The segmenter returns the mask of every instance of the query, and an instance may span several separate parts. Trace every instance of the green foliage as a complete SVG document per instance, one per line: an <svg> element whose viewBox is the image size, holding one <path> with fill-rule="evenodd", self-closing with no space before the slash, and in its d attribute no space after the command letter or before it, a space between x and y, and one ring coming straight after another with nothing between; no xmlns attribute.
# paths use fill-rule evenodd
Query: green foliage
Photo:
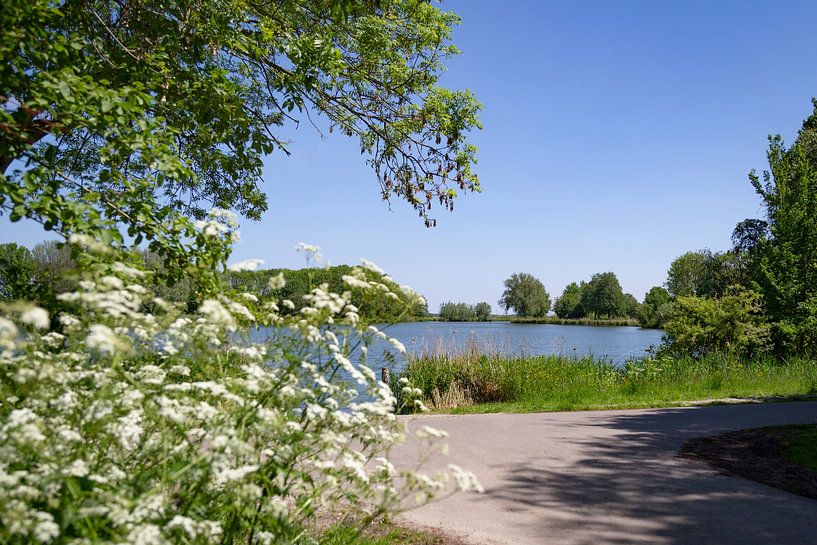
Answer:
<svg viewBox="0 0 817 545"><path fill-rule="evenodd" d="M785 364L770 356L758 355L750 359L741 358L733 354L713 353L700 358L663 356L632 361L621 367L591 357L573 358L560 356L512 357L473 351L425 354L411 359L402 375L423 391L424 402L434 410L454 410L458 412L518 412L662 406L680 404L686 401L728 397L795 396L817 392L817 368L809 359L793 358Z"/></svg>
<svg viewBox="0 0 817 545"><path fill-rule="evenodd" d="M528 273L515 273L504 281L505 289L499 303L500 307L506 310L513 309L516 314L523 317L536 317L545 316L551 308L551 299L542 282Z"/></svg>
<svg viewBox="0 0 817 545"><path fill-rule="evenodd" d="M206 287L211 241L199 240L197 256L185 256L187 243L198 235L176 212L204 220L208 207L231 208L256 220L267 207L260 187L263 157L277 149L288 154L282 128L311 112L323 115L330 129L357 139L376 174L384 200L396 195L414 207L429 226L433 200L450 210L459 191L480 191L479 181L472 170L476 150L466 139L470 130L480 126L477 116L480 106L469 91L450 91L436 85L446 61L458 52L449 39L459 17L421 0L287 2L273 7L236 0L216 0L167 2L152 0L125 7L111 0L82 0L64 3L36 0L6 3L0 13L0 102L0 206L15 220L25 216L43 221L47 229L85 234L112 244L125 245L124 232L168 260L168 273L184 271Z"/></svg>
<svg viewBox="0 0 817 545"><path fill-rule="evenodd" d="M625 292L624 297L624 315L629 318L637 318L640 314L641 306L638 302L634 295Z"/></svg>
<svg viewBox="0 0 817 545"><path fill-rule="evenodd" d="M766 351L769 347L771 329L762 311L762 299L760 294L736 286L727 291L726 295L718 299L711 299L692 296L676 298L673 317L666 323L667 341L667 349L674 354L687 354L697 357L717 351L727 351L742 355L750 355Z"/></svg>
<svg viewBox="0 0 817 545"><path fill-rule="evenodd" d="M478 321L488 321L491 315L492 311L491 305L485 301L477 303L474 307L475 315L475 319Z"/></svg>
<svg viewBox="0 0 817 545"><path fill-rule="evenodd" d="M817 137L817 99L814 99L814 112L804 122L793 145L787 148L779 135L769 138L768 162L770 170L763 173L762 179L752 170L750 180L765 206L769 232L762 230L752 238L750 261L751 277L763 295L770 320L775 323L775 337L777 348L782 352L817 353L817 243Z"/></svg>
<svg viewBox="0 0 817 545"><path fill-rule="evenodd" d="M559 318L563 318L576 319L584 317L585 313L581 304L581 299L582 289L585 283L583 281L581 286L573 281L565 287L561 296L555 301L553 310Z"/></svg>
<svg viewBox="0 0 817 545"><path fill-rule="evenodd" d="M304 296L310 294L312 290L322 285L334 293L350 292L352 302L358 308L361 318L372 323L388 323L398 321L406 321L427 315L427 310L424 302L420 302L414 295L406 292L393 280L369 269L362 269L367 281L380 283L390 291L397 294L397 298L370 295L370 291L348 286L343 278L353 274L356 268L346 265L338 266L292 270L288 269L270 269L254 271L228 271L227 276L227 284L234 290L266 297L270 296L282 301L287 300L292 303L291 308L281 308L282 312L286 314L298 313L308 304ZM270 280L281 275L285 281L282 287L270 287Z"/></svg>
<svg viewBox="0 0 817 545"><path fill-rule="evenodd" d="M487 302L481 302L474 306L464 303L457 303L447 302L440 305L439 317L444 321L453 321L457 322L470 321L486 321L490 318L491 308Z"/></svg>
<svg viewBox="0 0 817 545"><path fill-rule="evenodd" d="M0 244L0 300L10 301L15 300L30 300L34 275L34 262L30 250L14 243Z"/></svg>
<svg viewBox="0 0 817 545"><path fill-rule="evenodd" d="M581 291L581 305L585 315L594 317L605 316L609 318L626 316L628 309L626 300L620 284L614 272L595 273Z"/></svg>
<svg viewBox="0 0 817 545"><path fill-rule="evenodd" d="M645 296L644 301L639 310L638 318L641 326L647 328L663 328L672 315L673 309L673 303L672 298L669 293L665 288L658 286L654 286Z"/></svg>
<svg viewBox="0 0 817 545"><path fill-rule="evenodd" d="M733 253L717 253L707 249L693 252L687 252L673 261L668 271L667 288L672 297L691 296L715 298L725 294L729 286L736 285L745 285L746 281L741 263L737 255Z"/></svg>

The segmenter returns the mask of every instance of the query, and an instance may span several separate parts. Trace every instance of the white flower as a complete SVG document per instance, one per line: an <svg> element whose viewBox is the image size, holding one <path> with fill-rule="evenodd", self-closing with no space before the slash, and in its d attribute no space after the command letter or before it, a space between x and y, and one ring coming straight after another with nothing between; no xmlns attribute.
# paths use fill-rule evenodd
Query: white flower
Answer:
<svg viewBox="0 0 817 545"><path fill-rule="evenodd" d="M158 526L150 524L142 524L144 525L137 526L130 530L127 537L129 543L133 545L162 545L168 542L162 537L160 528Z"/></svg>
<svg viewBox="0 0 817 545"><path fill-rule="evenodd" d="M429 426L423 426L414 433L419 438L423 439L434 438L443 438L448 437L448 433L442 430L437 429Z"/></svg>
<svg viewBox="0 0 817 545"><path fill-rule="evenodd" d="M47 329L50 325L50 320L49 313L44 309L35 306L24 311L20 316L20 320L24 323L32 326L38 329Z"/></svg>
<svg viewBox="0 0 817 545"><path fill-rule="evenodd" d="M219 471L214 475L214 484L217 486L222 486L227 483L241 480L248 475L255 472L260 468L256 465L247 465L236 468L226 468Z"/></svg>
<svg viewBox="0 0 817 545"><path fill-rule="evenodd" d="M286 282L283 273L279 272L276 276L269 278L268 284L269 288L273 290L277 290L281 289L286 286Z"/></svg>
<svg viewBox="0 0 817 545"><path fill-rule="evenodd" d="M90 471L88 464L83 460L76 460L71 464L65 468L64 473L67 475L78 477L84 477L88 475Z"/></svg>
<svg viewBox="0 0 817 545"><path fill-rule="evenodd" d="M315 262L316 263L320 262L323 258L320 252L320 247L303 243L304 242L300 242L294 249L299 252L303 252L307 254L307 259Z"/></svg>
<svg viewBox="0 0 817 545"><path fill-rule="evenodd" d="M101 353L111 355L125 347L125 343L108 326L101 324L92 324L89 328L89 334L85 340L86 346L92 349L96 349Z"/></svg>
<svg viewBox="0 0 817 545"><path fill-rule="evenodd" d="M228 270L237 272L240 271L254 271L258 269L258 267L264 263L264 260L258 259L247 259L228 266Z"/></svg>
<svg viewBox="0 0 817 545"><path fill-rule="evenodd" d="M406 348L403 343L394 338L389 338L388 341L396 350L402 354L406 354Z"/></svg>
<svg viewBox="0 0 817 545"><path fill-rule="evenodd" d="M34 516L35 522L33 530L34 536L36 540L42 543L46 543L50 542L59 536L60 530L52 515L48 513L40 511L37 511Z"/></svg>
<svg viewBox="0 0 817 545"><path fill-rule="evenodd" d="M449 464L448 469L454 478L460 491L475 491L479 493L485 492L483 488L476 477L472 472L464 470L460 467L454 464Z"/></svg>
<svg viewBox="0 0 817 545"><path fill-rule="evenodd" d="M213 208L208 211L208 214L211 218L223 220L227 225L229 227L234 229L238 227L238 216L235 214L227 210L219 208Z"/></svg>
<svg viewBox="0 0 817 545"><path fill-rule="evenodd" d="M137 409L118 419L118 421L112 426L111 430L117 437L123 448L127 451L131 451L138 446L144 431L141 424L143 419L142 411Z"/></svg>
<svg viewBox="0 0 817 545"><path fill-rule="evenodd" d="M362 267L378 274L382 276L386 275L385 271L379 267L374 263L365 259L361 259L361 265Z"/></svg>
<svg viewBox="0 0 817 545"><path fill-rule="evenodd" d="M232 314L219 301L212 299L208 299L203 301L198 310L199 313L207 317L214 323L224 327L229 330L234 330L236 327L236 322Z"/></svg>

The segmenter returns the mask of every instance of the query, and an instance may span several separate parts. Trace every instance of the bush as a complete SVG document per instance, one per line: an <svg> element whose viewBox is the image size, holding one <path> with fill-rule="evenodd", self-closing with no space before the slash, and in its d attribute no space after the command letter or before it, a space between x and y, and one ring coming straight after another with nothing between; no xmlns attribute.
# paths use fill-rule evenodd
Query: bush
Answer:
<svg viewBox="0 0 817 545"><path fill-rule="evenodd" d="M676 298L673 316L666 324L666 350L676 354L687 354L697 357L716 351L726 351L748 356L769 350L771 327L765 320L761 306L761 297L758 293L738 287L732 287L719 300L692 296Z"/></svg>
<svg viewBox="0 0 817 545"><path fill-rule="evenodd" d="M462 489L478 487L472 475L457 468L431 476L396 470L384 456L403 435L403 426L394 418L395 398L367 366L350 361L351 347L387 336L362 321L348 294L330 293L325 285L313 289L299 315L281 315L278 301L246 293L220 293L203 300L194 315L151 294L146 272L123 262L106 246L79 235L72 238L76 250L98 254L95 266L83 272L77 290L59 297L76 312L59 314L61 332L49 331L50 317L46 310L21 303L6 305L0 321L0 500L0 543L62 542L219 543L300 543L320 512L352 509L362 523L403 508L407 497L421 502L446 489L452 477ZM369 281L373 270L353 269L346 282L383 296L378 282ZM270 338L261 343L249 339L250 328L268 328ZM442 434L430 429L420 429L421 439L431 441ZM393 340L394 351L405 349Z"/></svg>

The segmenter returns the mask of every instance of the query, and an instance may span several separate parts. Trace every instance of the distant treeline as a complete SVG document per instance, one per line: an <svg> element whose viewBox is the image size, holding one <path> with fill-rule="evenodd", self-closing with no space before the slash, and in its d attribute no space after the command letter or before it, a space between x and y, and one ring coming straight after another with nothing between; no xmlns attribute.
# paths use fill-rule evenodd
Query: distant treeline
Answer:
<svg viewBox="0 0 817 545"><path fill-rule="evenodd" d="M474 305L463 303L446 302L440 306L439 317L440 321L488 321L491 317L491 305L486 302L481 302Z"/></svg>
<svg viewBox="0 0 817 545"><path fill-rule="evenodd" d="M760 198L764 211L764 218L749 218L737 224L732 233L733 248L723 253L706 249L684 253L671 263L664 285L651 288L641 304L624 292L612 272L593 275L590 282L570 283L552 307L558 317L571 319L637 317L643 327L662 327L667 332L661 350L675 356L701 357L721 351L749 358L768 351L787 357L798 356L813 357L817 352L817 189L817 99L813 99L813 113L804 122L793 143L787 147L780 136L770 136L768 153L769 169L760 175L751 170L749 181ZM500 305L525 319L543 318L551 308L549 296L541 282L530 274L516 273L506 280Z"/></svg>
<svg viewBox="0 0 817 545"><path fill-rule="evenodd" d="M348 291L352 294L352 302L359 310L362 318L370 322L410 321L427 315L427 307L405 294L397 283L368 269L362 269L368 280L379 282L388 285L392 292L397 293L399 298L364 296L361 290L351 288L343 282L343 276L352 275L354 267L347 265L340 265L331 267L296 269L269 269L253 271L231 271L227 273L228 284L234 289L259 295L268 295L280 300L291 300L295 308L291 312L297 312L306 305L303 296L322 284L327 284L329 291L336 293ZM279 289L270 289L270 279L282 274L285 281L284 287Z"/></svg>
<svg viewBox="0 0 817 545"><path fill-rule="evenodd" d="M274 297L279 300L290 300L293 307L281 306L281 313L295 313L305 306L304 296L313 289L325 283L330 291L337 293L349 291L362 319L371 322L409 321L427 315L427 308L403 292L395 281L368 269L362 269L368 280L385 284L399 297L373 296L364 294L362 290L351 288L343 282L343 275L352 275L353 267L344 265L323 268L289 269L271 269L255 271L230 271L226 273L228 285L235 290ZM0 244L0 301L24 300L34 302L46 309L54 316L65 307L57 295L76 290L75 274L77 267L71 256L70 250L53 241L38 244L31 250L15 243ZM184 304L189 312L195 312L198 305L189 277L172 285L162 284L153 287L157 296L171 302ZM161 270L163 266L161 257L146 252L142 257L150 269ZM284 287L277 289L270 288L270 279L282 274L285 281Z"/></svg>

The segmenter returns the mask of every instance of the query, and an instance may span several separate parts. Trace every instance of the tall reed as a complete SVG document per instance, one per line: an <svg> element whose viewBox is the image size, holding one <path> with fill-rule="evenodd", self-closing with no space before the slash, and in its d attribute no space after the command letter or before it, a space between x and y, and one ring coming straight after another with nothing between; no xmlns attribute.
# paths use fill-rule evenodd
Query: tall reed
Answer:
<svg viewBox="0 0 817 545"><path fill-rule="evenodd" d="M601 407L662 405L692 400L732 397L788 396L817 393L817 362L804 359L782 361L769 356L746 360L730 354L713 354L701 359L685 358L643 358L618 366L609 361L592 357L544 356L507 356L499 352L471 350L428 352L410 359L406 367L394 380L404 377L423 392L424 402L435 411L471 406L471 410L562 410Z"/></svg>

